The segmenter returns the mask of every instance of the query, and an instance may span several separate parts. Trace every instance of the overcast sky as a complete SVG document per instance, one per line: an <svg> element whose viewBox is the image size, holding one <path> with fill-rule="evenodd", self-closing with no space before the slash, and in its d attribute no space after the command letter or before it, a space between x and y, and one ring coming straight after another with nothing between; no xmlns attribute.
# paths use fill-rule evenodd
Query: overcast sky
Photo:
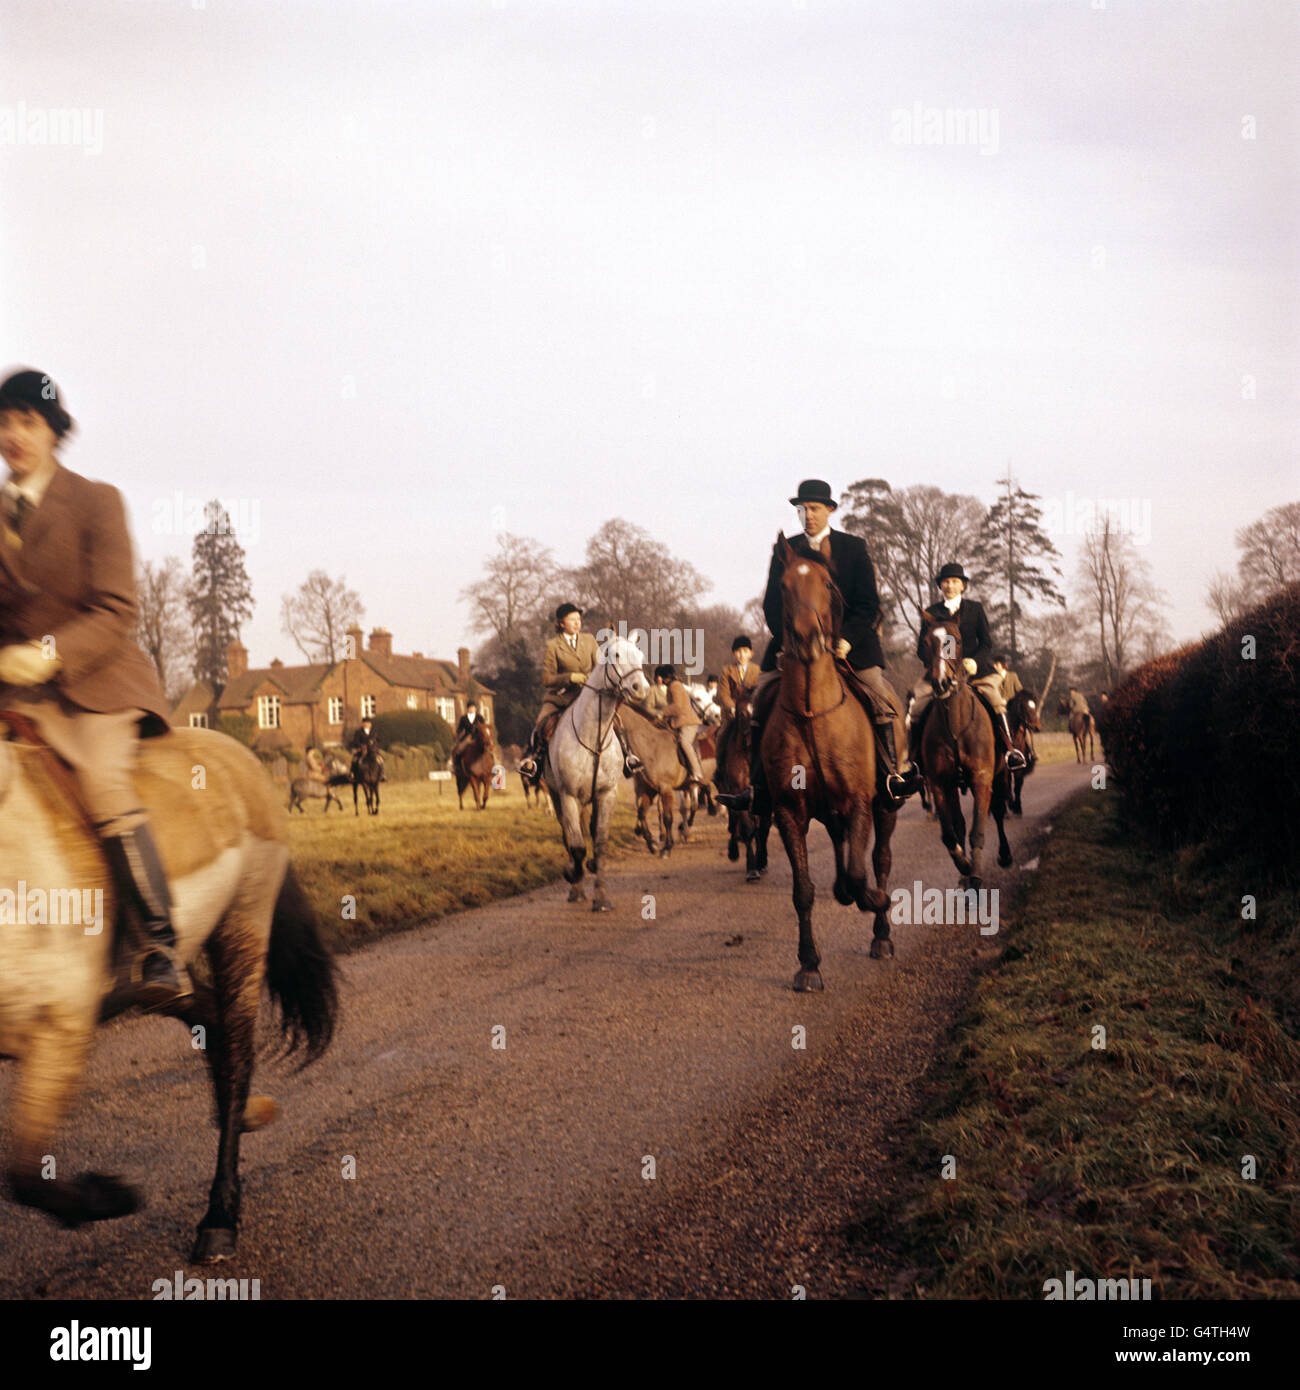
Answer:
<svg viewBox="0 0 1300 1390"><path fill-rule="evenodd" d="M1203 597L1212 571L1235 567L1234 529L1300 494L1297 446L1300 303L1300 23L1292 3L1159 4L1126 0L667 3L117 0L98 2L0 3L0 359L51 372L82 429L64 462L123 489L142 556L191 555L171 500L233 499L258 607L244 635L256 665L296 655L279 628L280 597L318 566L346 578L401 650L448 656L470 638L458 591L476 577L499 529L536 537L576 564L589 534L614 515L642 526L713 580L711 599L741 605L761 588L775 531L797 527L787 499L801 477L931 484L990 500L1005 466L1053 509L1069 595L1087 503L1125 498L1179 640L1213 625ZM84 110L79 129L49 112Z"/></svg>

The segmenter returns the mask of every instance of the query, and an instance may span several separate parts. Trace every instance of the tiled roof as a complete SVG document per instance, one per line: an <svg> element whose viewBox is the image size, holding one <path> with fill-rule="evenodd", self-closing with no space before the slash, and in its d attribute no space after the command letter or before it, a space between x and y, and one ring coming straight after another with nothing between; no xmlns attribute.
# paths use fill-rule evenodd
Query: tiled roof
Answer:
<svg viewBox="0 0 1300 1390"><path fill-rule="evenodd" d="M256 692L264 683L269 682L280 689L282 700L287 703L316 703L320 697L320 683L332 668L327 663L302 666L252 669L231 680L223 691L218 705L219 709L244 708L251 702Z"/></svg>

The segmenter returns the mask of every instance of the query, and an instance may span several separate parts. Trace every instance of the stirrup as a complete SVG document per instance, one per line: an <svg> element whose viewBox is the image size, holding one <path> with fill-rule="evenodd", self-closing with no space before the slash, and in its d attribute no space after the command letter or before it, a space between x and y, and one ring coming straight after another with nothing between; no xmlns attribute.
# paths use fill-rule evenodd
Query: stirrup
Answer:
<svg viewBox="0 0 1300 1390"><path fill-rule="evenodd" d="M1027 765L1027 761L1024 754L1018 749L1010 748L1006 752L1006 763L1008 770L1013 771L1023 770ZM1013 763L1013 759L1019 760Z"/></svg>
<svg viewBox="0 0 1300 1390"><path fill-rule="evenodd" d="M752 785L739 792L715 792L716 801L730 809L739 810L751 810L753 801L753 790Z"/></svg>
<svg viewBox="0 0 1300 1390"><path fill-rule="evenodd" d="M131 965L132 1002L145 1013L175 1013L187 1008L194 1000L194 989L187 969L171 947L156 939L152 939Z"/></svg>

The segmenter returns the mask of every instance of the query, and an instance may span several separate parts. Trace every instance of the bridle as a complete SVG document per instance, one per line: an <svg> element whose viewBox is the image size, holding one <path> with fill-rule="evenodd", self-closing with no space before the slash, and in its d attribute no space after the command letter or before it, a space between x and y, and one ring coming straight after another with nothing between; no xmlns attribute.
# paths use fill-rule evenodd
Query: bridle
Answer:
<svg viewBox="0 0 1300 1390"><path fill-rule="evenodd" d="M624 682L639 668L633 663L625 674L616 662L603 660L601 664L604 671L613 673L613 689L606 685L593 687L598 699L597 726L598 730L597 746L593 749L582 740L574 711L577 702L576 698L570 705L567 712L572 722L575 736L582 747L593 754L597 767L599 758L607 746L613 730L613 725L619 706L633 697ZM608 725L604 725L604 701L607 696L613 698ZM596 777L593 771L593 798Z"/></svg>
<svg viewBox="0 0 1300 1390"><path fill-rule="evenodd" d="M808 599L798 598L792 603L787 595L783 595L783 652L793 653L793 618L801 609L808 608L814 615L817 631L824 650L834 659L834 629L829 640L821 616L821 611ZM810 704L802 711L791 709L782 699L781 706L792 717L807 720L814 720L833 712L845 703L848 693L846 686L841 678L840 683L840 699L833 705L824 710L812 711ZM826 585L832 596L832 619L834 611L834 599L839 598L841 612L843 608L843 598L828 571ZM799 661L801 665L809 666L810 662Z"/></svg>

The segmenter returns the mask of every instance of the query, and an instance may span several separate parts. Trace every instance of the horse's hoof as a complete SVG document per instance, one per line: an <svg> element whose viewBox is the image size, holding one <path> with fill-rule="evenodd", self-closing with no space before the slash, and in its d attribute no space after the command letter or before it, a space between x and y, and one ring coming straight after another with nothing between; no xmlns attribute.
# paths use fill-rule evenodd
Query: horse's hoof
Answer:
<svg viewBox="0 0 1300 1390"><path fill-rule="evenodd" d="M818 970L801 969L794 978L793 987L794 992L821 992L825 989Z"/></svg>
<svg viewBox="0 0 1300 1390"><path fill-rule="evenodd" d="M598 897L593 901L592 912L604 912L611 911L614 905L608 898Z"/></svg>
<svg viewBox="0 0 1300 1390"><path fill-rule="evenodd" d="M276 1121L281 1116L281 1109L272 1098L265 1096L254 1096L249 1098L242 1118L242 1133L251 1133Z"/></svg>
<svg viewBox="0 0 1300 1390"><path fill-rule="evenodd" d="M729 844L727 853L729 861L734 862L738 861L739 855L739 846L736 844Z"/></svg>
<svg viewBox="0 0 1300 1390"><path fill-rule="evenodd" d="M760 882L762 876L760 871L756 869L747 870L746 879L746 883L755 883Z"/></svg>
<svg viewBox="0 0 1300 1390"><path fill-rule="evenodd" d="M237 1243L237 1233L234 1229L210 1227L200 1229L191 1256L191 1263L214 1263L233 1258Z"/></svg>
<svg viewBox="0 0 1300 1390"><path fill-rule="evenodd" d="M877 937L873 939L869 954L870 958L877 959L893 958L895 954L894 944L890 938L884 937Z"/></svg>
<svg viewBox="0 0 1300 1390"><path fill-rule="evenodd" d="M85 1222L116 1219L134 1213L144 1205L139 1192L116 1177L89 1171L80 1176L71 1184L73 1201L68 1210L60 1215L65 1225L73 1227Z"/></svg>
<svg viewBox="0 0 1300 1390"><path fill-rule="evenodd" d="M1004 854L999 854L998 861L999 866L1005 868L1011 866L1014 862L1013 857L1009 851Z"/></svg>
<svg viewBox="0 0 1300 1390"><path fill-rule="evenodd" d="M837 902L842 905L850 905L854 900L854 894L847 886L837 880L833 888L833 894Z"/></svg>
<svg viewBox="0 0 1300 1390"><path fill-rule="evenodd" d="M982 885L982 879L978 876L970 875L962 886L975 891L979 891Z"/></svg>
<svg viewBox="0 0 1300 1390"><path fill-rule="evenodd" d="M580 886L574 885L571 889L568 898L568 902L586 901L586 893Z"/></svg>

